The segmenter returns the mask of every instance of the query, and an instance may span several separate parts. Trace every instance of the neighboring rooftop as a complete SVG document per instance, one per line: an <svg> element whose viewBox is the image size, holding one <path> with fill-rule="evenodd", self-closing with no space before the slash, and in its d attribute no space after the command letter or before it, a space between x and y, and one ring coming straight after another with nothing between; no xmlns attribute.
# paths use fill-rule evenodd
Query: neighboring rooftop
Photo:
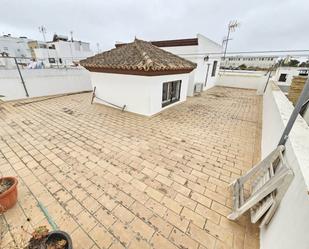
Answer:
<svg viewBox="0 0 309 249"><path fill-rule="evenodd" d="M22 234L28 237L19 226L23 225L31 231L33 227L45 224L49 226L44 214L37 204L41 202L59 228L68 232L72 236L74 248L87 249L110 248L140 248L171 249L188 248L196 249L215 248L254 249L259 247L259 228L251 224L249 215L245 215L236 222L228 220L226 216L231 210L231 195L227 188L230 182L251 168L259 159L262 96L256 96L255 90L250 90L216 87L205 92L199 97L189 98L186 102L170 108L151 118L147 118L101 105L90 104L91 94L87 93L58 97L33 99L1 103L0 114L0 168L3 175L18 176L19 195L17 205L5 213L0 232L4 232L1 248L9 248L8 244L12 244L14 239L18 240ZM9 224L13 233L6 232Z"/></svg>
<svg viewBox="0 0 309 249"><path fill-rule="evenodd" d="M150 43L158 47L167 47L184 46L194 46L198 45L198 38L189 38L185 39L180 39L166 40L154 41L150 41ZM127 43L116 43L115 46L118 47L125 45Z"/></svg>
<svg viewBox="0 0 309 249"><path fill-rule="evenodd" d="M80 64L90 71L97 72L143 75L154 75L175 74L191 72L196 66L196 64L171 53L163 50L153 45L149 42L135 39L135 41L102 53L96 55L80 61Z"/></svg>

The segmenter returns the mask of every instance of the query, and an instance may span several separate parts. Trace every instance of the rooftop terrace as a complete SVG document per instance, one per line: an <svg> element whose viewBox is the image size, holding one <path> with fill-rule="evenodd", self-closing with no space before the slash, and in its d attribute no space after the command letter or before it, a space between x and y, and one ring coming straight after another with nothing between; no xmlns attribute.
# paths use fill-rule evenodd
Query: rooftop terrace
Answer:
<svg viewBox="0 0 309 249"><path fill-rule="evenodd" d="M4 235L0 248L6 248L21 236L28 236L20 228L21 224L28 228L44 225L50 227L42 211L38 206L38 202L45 206L52 219L59 228L71 234L75 249L115 248L156 248L160 249L179 248L209 249L234 248L248 248L253 249L259 247L259 228L251 224L248 216L241 217L237 222L230 221L225 217L231 211L231 196L227 186L232 180L246 172L260 157L260 137L262 97L256 95L255 90L250 90L216 87L205 92L199 97L189 98L186 102L170 108L151 118L144 117L110 108L102 105L90 104L91 94L87 93L59 97L50 99L46 98L15 102L1 103L0 108L0 170L3 175L13 175L19 178L19 196L17 205L5 213L0 225ZM9 225L11 232L7 232Z"/></svg>

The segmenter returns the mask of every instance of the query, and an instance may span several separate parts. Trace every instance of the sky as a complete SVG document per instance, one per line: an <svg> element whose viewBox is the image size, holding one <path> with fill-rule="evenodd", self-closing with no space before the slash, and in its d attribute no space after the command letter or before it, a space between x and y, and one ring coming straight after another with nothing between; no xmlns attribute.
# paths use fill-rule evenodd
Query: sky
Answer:
<svg viewBox="0 0 309 249"><path fill-rule="evenodd" d="M309 0L150 0L56 0L0 0L2 8L0 19L0 35L9 33L13 36L25 36L35 39L43 40L42 35L37 28L42 25L46 27L46 34L47 40L51 40L54 33L70 36L72 30L74 39L90 42L93 50L97 51L98 42L102 51L113 48L116 41L128 42L133 41L135 37L145 40L154 40L188 38L195 37L198 32L221 44L223 39L227 32L227 26L230 20L236 20L241 24L231 35L232 39L229 43L228 51L243 51L301 49L309 49Z"/></svg>

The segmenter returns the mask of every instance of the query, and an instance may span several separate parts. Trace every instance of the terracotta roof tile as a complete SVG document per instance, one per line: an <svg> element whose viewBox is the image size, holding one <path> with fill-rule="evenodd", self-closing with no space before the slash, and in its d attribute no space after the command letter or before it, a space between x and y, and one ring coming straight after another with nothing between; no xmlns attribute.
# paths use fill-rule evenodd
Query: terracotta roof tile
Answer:
<svg viewBox="0 0 309 249"><path fill-rule="evenodd" d="M135 39L135 41L102 53L96 55L80 61L80 64L90 71L105 72L121 73L150 75L155 74L182 73L186 73L192 71L196 66L196 64L171 53L163 50L153 45L149 42Z"/></svg>

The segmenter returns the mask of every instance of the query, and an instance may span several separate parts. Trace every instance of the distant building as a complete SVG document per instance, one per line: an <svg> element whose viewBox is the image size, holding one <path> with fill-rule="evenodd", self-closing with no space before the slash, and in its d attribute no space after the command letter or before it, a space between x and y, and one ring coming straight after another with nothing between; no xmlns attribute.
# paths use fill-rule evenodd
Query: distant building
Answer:
<svg viewBox="0 0 309 249"><path fill-rule="evenodd" d="M23 58L18 60L18 62L24 64L22 65L26 65L29 61L30 63L31 52L28 46L28 41L32 41L26 37L13 37L9 34L7 35L0 36L0 69L2 68L6 69L15 68L15 62L13 59L4 57L16 57Z"/></svg>
<svg viewBox="0 0 309 249"><path fill-rule="evenodd" d="M42 62L46 67L53 66L64 66L71 65L77 63L81 60L93 55L94 53L91 51L89 43L80 41L70 40L66 36L62 36L54 35L53 41L47 42L30 39L23 37L13 37L10 35L0 36L0 57L6 56L9 57L17 57L20 64L26 65L33 59ZM0 58L0 67L7 68L11 68L15 66L14 60L12 59Z"/></svg>
<svg viewBox="0 0 309 249"><path fill-rule="evenodd" d="M229 56L224 59L222 58L221 64L221 68L232 69L236 69L240 67L242 65L244 65L248 68L255 68L266 69L270 68L276 64L278 57L276 56Z"/></svg>
<svg viewBox="0 0 309 249"><path fill-rule="evenodd" d="M35 41L29 42L29 46L32 52L32 57L38 60L43 60L44 63L47 64L62 66L71 65L95 54L90 50L90 43L80 41L70 40L65 36L54 35L53 41L49 42L45 42Z"/></svg>
<svg viewBox="0 0 309 249"><path fill-rule="evenodd" d="M27 58L31 57L31 53L27 43L31 40L26 37L13 37L9 34L7 35L0 36L0 54L4 53L11 57L22 57Z"/></svg>
<svg viewBox="0 0 309 249"><path fill-rule="evenodd" d="M309 68L307 67L288 67L282 66L278 68L277 69L274 76L273 75L274 80L278 83L278 85L286 86L290 86L292 82L293 77L296 76L308 76L309 70Z"/></svg>

